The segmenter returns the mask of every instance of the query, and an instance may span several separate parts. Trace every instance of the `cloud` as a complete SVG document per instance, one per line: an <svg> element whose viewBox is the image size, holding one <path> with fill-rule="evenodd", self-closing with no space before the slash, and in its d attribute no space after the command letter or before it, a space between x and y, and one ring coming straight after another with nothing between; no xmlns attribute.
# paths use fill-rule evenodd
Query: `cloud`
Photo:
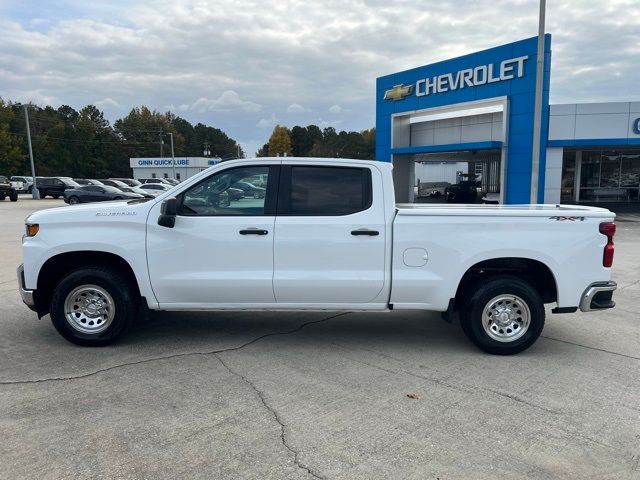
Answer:
<svg viewBox="0 0 640 480"><path fill-rule="evenodd" d="M535 35L537 28L537 2L532 0L443 0L425 5L404 0L391 3L378 0L351 2L348 9L338 0L299 3L292 0L218 0L212 3L199 0L113 0L108 3L66 0L64 9L53 6L54 2L14 1L10 9L0 5L0 82L3 99L69 105L78 108L102 98L110 118L142 103L155 110L170 105L189 121L207 123L220 128L239 141L253 141L267 134L264 130L291 112L300 124L312 123L312 111L340 115L341 129L360 130L375 125L375 77L427 64ZM547 5L547 30L553 34L553 59L550 94L552 102L607 101L640 99L637 86L640 16L634 13L637 0L568 0Z"/></svg>
<svg viewBox="0 0 640 480"><path fill-rule="evenodd" d="M99 108L104 109L106 108L111 109L121 109L122 105L116 101L109 97L94 102L94 105Z"/></svg>
<svg viewBox="0 0 640 480"><path fill-rule="evenodd" d="M279 122L278 118L272 113L270 117L271 118L263 118L258 121L256 125L259 128L264 129L276 126Z"/></svg>
<svg viewBox="0 0 640 480"><path fill-rule="evenodd" d="M221 94L217 99L211 99L204 97L200 97L186 109L202 112L209 111L226 111L241 110L245 112L259 112L262 108L262 106L252 101L242 100L238 94L232 90L227 90ZM181 105L181 109L185 107L185 105Z"/></svg>
<svg viewBox="0 0 640 480"><path fill-rule="evenodd" d="M301 105L297 103L293 103L288 106L286 110L287 113L301 113L308 112L311 110L307 108L306 108Z"/></svg>

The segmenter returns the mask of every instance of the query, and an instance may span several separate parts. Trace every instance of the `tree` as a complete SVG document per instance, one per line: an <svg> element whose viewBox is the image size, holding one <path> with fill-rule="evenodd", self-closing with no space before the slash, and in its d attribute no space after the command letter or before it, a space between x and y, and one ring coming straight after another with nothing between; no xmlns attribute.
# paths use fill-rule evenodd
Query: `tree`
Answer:
<svg viewBox="0 0 640 480"><path fill-rule="evenodd" d="M256 157L268 157L269 155L269 145L270 144L266 143L256 152Z"/></svg>
<svg viewBox="0 0 640 480"><path fill-rule="evenodd" d="M268 142L268 148L269 156L292 156L292 148L290 135L288 129L285 127L280 125L276 125Z"/></svg>
<svg viewBox="0 0 640 480"><path fill-rule="evenodd" d="M11 123L14 118L14 113L11 107L5 104L0 97L0 174L4 174L8 175L15 174L26 173L26 154L22 151L20 137L11 132Z"/></svg>

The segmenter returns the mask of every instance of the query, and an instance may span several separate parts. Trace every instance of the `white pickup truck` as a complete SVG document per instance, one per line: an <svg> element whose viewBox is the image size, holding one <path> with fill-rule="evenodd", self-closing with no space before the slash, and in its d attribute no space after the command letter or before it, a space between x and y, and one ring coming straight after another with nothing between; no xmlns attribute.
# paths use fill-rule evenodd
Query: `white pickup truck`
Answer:
<svg viewBox="0 0 640 480"><path fill-rule="evenodd" d="M56 329L69 341L83 345L104 345L118 338L145 310L295 310L380 311L412 309L442 312L446 321L459 316L465 334L481 349L492 354L513 354L530 347L540 335L545 321L545 304L554 303L553 314L613 308L611 270L613 258L614 214L605 209L579 206L405 205L395 204L391 166L382 162L339 159L259 158L225 162L202 172L153 199L77 205L38 211L27 218L23 244L24 264L17 269L22 300L41 317L49 313Z"/></svg>

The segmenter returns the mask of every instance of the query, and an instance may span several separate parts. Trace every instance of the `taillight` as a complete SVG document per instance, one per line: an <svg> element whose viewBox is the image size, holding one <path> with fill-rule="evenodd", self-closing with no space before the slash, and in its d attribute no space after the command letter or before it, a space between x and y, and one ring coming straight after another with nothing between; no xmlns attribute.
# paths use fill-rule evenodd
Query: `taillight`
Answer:
<svg viewBox="0 0 640 480"><path fill-rule="evenodd" d="M616 228L616 224L612 222L600 223L599 229L600 233L607 236L607 243L604 248L603 257L603 267L611 267L613 262L614 252L614 245L613 238L615 234Z"/></svg>

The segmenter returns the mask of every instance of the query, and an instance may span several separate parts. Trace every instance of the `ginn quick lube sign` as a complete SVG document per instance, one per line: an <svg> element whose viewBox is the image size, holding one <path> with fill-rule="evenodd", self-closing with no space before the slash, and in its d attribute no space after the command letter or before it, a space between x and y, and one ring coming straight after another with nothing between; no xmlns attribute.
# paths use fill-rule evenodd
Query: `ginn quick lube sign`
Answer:
<svg viewBox="0 0 640 480"><path fill-rule="evenodd" d="M450 73L419 80L415 84L416 96L420 97L435 93L439 93L456 90L460 88L469 87L474 87L524 76L524 63L528 58L528 56L522 56L502 61L499 66L492 64L484 65L458 71L454 74Z"/></svg>

